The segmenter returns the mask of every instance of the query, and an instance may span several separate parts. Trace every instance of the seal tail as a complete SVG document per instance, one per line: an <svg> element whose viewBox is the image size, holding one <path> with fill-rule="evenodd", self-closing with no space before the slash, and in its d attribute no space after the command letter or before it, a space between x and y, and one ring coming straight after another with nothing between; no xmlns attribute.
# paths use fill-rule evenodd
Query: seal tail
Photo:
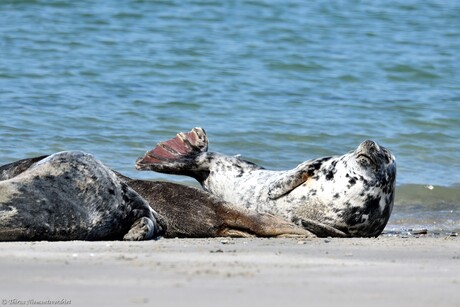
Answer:
<svg viewBox="0 0 460 307"><path fill-rule="evenodd" d="M208 140L204 129L197 127L188 132L177 133L176 137L166 141L158 143L155 148L147 152L144 156L139 158L136 162L136 170L150 170L163 173L173 174L192 175L191 172L198 170L197 157L208 150Z"/></svg>

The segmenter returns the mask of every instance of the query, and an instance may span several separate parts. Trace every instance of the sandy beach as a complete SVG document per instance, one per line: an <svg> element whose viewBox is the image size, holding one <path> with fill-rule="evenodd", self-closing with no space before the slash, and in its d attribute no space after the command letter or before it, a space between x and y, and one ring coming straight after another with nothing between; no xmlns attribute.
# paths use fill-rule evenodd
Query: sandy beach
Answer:
<svg viewBox="0 0 460 307"><path fill-rule="evenodd" d="M36 242L0 243L0 264L1 268L0 297L3 306L28 305L108 306L275 306L279 305L298 306L460 306L460 237L399 237L383 236L376 239L266 239L262 238L246 239L215 238L211 239L162 239L157 241L135 242Z"/></svg>

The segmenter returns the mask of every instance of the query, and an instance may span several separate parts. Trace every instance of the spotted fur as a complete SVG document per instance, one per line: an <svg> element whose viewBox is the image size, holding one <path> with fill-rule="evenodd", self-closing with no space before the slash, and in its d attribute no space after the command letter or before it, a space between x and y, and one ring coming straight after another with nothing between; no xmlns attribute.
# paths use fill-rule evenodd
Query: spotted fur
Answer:
<svg viewBox="0 0 460 307"><path fill-rule="evenodd" d="M154 150L148 152L136 162L136 167L140 170L152 170L165 173L189 175L197 179L204 189L220 197L226 201L259 212L266 212L278 215L302 225L315 233L314 229L319 227L325 229L332 228L337 230L337 235L367 237L378 236L383 230L391 214L394 198L396 171L395 158L388 150L372 141L365 141L359 145L357 149L341 156L326 157L305 161L292 170L282 171L266 170L259 166L241 159L207 151L207 139L204 130L200 128L194 128L190 133L180 134L172 140L160 143ZM174 150L177 142L187 144L179 150ZM158 155L158 146L164 150Z"/></svg>

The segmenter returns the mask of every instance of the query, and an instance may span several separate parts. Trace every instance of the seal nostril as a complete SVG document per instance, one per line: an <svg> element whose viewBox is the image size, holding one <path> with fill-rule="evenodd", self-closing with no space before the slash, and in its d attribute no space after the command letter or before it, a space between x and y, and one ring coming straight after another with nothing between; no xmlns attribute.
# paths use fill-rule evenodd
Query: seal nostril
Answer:
<svg viewBox="0 0 460 307"><path fill-rule="evenodd" d="M371 150L375 149L376 147L376 145L374 141L370 140L367 140L363 142L363 146L368 149Z"/></svg>
<svg viewBox="0 0 460 307"><path fill-rule="evenodd" d="M377 149L377 145L374 141L370 140L367 140L366 143L367 148L371 149L369 150L373 150Z"/></svg>

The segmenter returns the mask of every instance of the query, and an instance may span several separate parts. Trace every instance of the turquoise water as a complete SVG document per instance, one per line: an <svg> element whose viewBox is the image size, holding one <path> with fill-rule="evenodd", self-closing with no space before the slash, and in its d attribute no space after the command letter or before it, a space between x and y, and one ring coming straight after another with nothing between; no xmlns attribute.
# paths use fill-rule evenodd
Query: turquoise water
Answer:
<svg viewBox="0 0 460 307"><path fill-rule="evenodd" d="M372 139L392 150L398 161L398 195L391 226L400 227L439 224L451 219L442 229L460 229L460 140L460 3L456 1L383 1L376 2L346 1L127 1L4 0L0 2L0 165L22 158L71 149L89 151L109 166L133 177L192 182L186 178L136 172L133 167L135 159L158 142L195 126L205 127L210 139L210 150L244 157L268 168L283 169L292 167L304 160L325 155L342 154L353 149L365 139ZM424 197L415 197L422 190ZM417 221L410 220L414 213Z"/></svg>

